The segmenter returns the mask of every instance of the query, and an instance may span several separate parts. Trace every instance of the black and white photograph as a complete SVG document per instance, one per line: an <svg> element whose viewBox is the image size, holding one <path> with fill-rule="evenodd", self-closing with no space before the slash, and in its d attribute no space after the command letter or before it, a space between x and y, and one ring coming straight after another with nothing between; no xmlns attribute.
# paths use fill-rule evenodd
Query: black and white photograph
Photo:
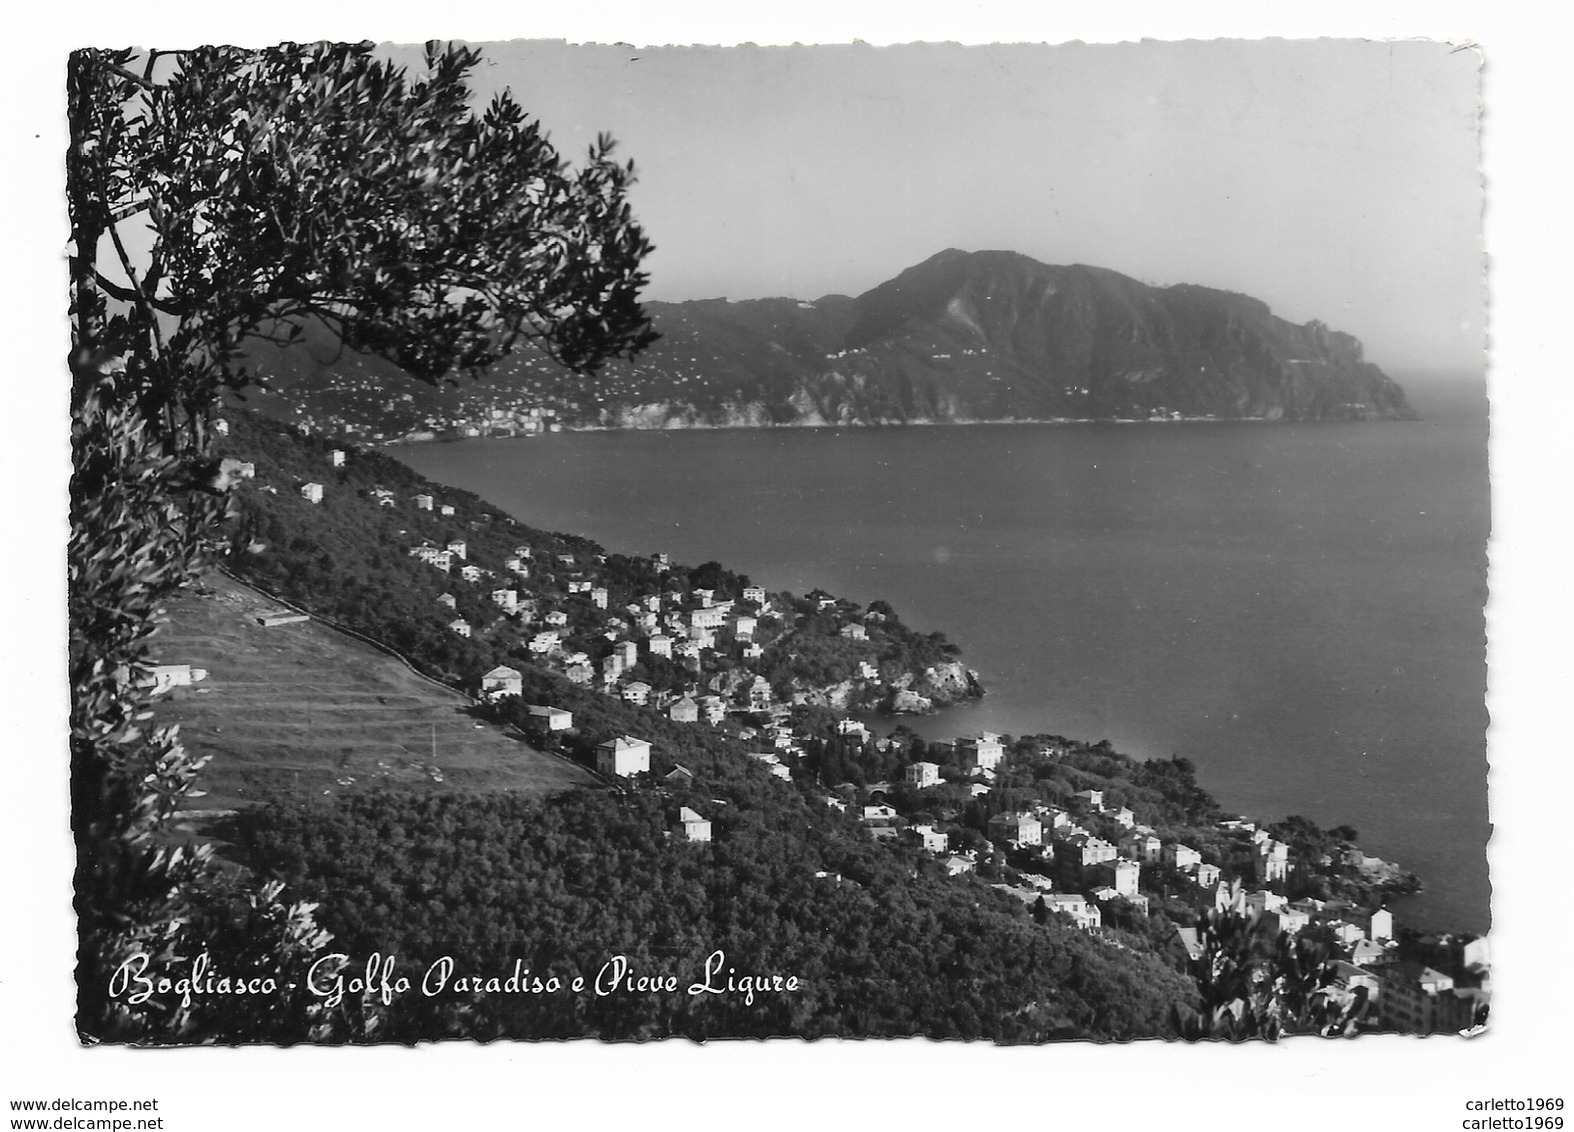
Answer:
<svg viewBox="0 0 1574 1132"><path fill-rule="evenodd" d="M55 886L59 1016L31 1020L83 1064L38 1116L86 1127L177 1127L124 1089L95 1109L91 1062L132 1047L143 1067L196 1047L260 1047L287 1061L391 1066L398 1056L525 1066L644 1054L678 1075L853 1058L964 1055L972 1088L1028 1054L1106 1074L1130 1054L1227 1078L1269 1049L1291 1092L1315 1093L1318 1057L1355 1093L1357 1072L1480 1064L1480 1097L1427 1110L1446 1125L1559 1128L1564 1098L1544 1075L1493 1109L1494 969L1524 996L1550 975L1497 886L1556 876L1543 846L1502 859L1504 830L1556 819L1499 808L1499 765L1557 740L1503 726L1501 606L1503 408L1534 401L1497 363L1487 147L1492 47L1465 34L1076 35L841 37L558 37L522 18L513 33L278 35L210 36L156 21L130 40L83 26L55 44L53 272L31 278L57 337L55 397L32 421L62 465L59 710L33 755L68 808L41 835L65 845L69 883Z"/></svg>

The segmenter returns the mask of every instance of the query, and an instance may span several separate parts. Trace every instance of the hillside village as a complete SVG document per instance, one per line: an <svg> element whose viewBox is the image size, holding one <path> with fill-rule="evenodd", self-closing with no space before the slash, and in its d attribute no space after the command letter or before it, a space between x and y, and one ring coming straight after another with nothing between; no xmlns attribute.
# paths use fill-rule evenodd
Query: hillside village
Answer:
<svg viewBox="0 0 1574 1132"><path fill-rule="evenodd" d="M1036 922L1070 925L1113 947L1146 946L1183 971L1202 957L1198 923L1207 913L1251 916L1268 938L1303 935L1328 946L1333 974L1324 994L1334 1003L1368 1002L1360 1027L1436 1033L1468 1029L1483 1020L1491 992L1486 940L1407 933L1383 903L1414 880L1361 853L1350 830L1322 831L1300 818L1270 825L1220 812L1182 760L1138 764L1108 748L1047 735L1014 738L986 732L935 744L899 727L883 737L872 732L868 713L925 711L982 691L942 638L909 631L884 602L864 607L819 591L801 597L771 592L712 563L686 570L662 554L612 556L586 540L534 531L466 496L428 484L376 454L320 441L296 442L237 418L225 465L250 518L233 557L238 571L299 601L309 587L303 555L323 548L303 543L290 527L323 508L375 510L397 535L396 554L418 569L408 601L425 603L423 629L386 643L470 693L491 716L541 747L577 758L615 788L666 798L674 842L710 845L725 799L705 798L685 760L690 742L741 755L776 784L957 883L984 885L1024 906ZM315 465L293 465L283 452L301 444Z"/></svg>

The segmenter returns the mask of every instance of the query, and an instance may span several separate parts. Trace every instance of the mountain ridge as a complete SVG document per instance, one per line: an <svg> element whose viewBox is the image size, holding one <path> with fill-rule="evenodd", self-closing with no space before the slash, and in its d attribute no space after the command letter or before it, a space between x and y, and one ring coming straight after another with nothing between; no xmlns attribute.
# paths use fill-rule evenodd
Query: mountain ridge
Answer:
<svg viewBox="0 0 1574 1132"><path fill-rule="evenodd" d="M274 391L257 398L262 412L316 429L389 439L415 434L479 435L550 428L682 428L1086 420L1251 419L1292 421L1414 419L1416 415L1398 384L1365 359L1360 341L1317 320L1298 325L1277 317L1261 299L1193 284L1155 287L1109 269L1084 264L1049 265L1012 251L968 251L946 249L855 297L720 299L645 304L663 337L638 358L611 363L592 378L577 377L536 354L512 355L466 386L424 387L383 361L344 351L318 327L296 348L259 348L252 360Z"/></svg>

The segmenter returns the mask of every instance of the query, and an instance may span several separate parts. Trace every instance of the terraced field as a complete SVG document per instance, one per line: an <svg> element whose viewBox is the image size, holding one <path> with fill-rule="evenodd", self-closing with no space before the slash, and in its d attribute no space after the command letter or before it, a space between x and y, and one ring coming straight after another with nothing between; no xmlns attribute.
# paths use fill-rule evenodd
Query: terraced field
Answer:
<svg viewBox="0 0 1574 1132"><path fill-rule="evenodd" d="M207 678L160 696L156 717L159 723L178 722L188 750L213 756L198 781L205 815L255 803L266 795L297 790L317 795L362 790L385 784L444 791L516 791L540 794L596 784L594 776L574 763L538 750L475 718L467 698L418 676L393 657L315 620L263 628L256 616L280 608L262 594L214 571L166 605L166 619L153 643L156 662L206 668Z"/></svg>

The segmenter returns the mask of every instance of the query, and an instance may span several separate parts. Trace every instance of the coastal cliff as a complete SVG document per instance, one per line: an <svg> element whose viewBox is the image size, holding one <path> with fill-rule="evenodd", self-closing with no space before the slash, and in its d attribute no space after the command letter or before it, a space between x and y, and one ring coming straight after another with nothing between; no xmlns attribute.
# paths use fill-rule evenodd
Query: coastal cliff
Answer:
<svg viewBox="0 0 1574 1132"><path fill-rule="evenodd" d="M875 711L886 714L926 714L986 694L977 673L957 661L928 666L922 673L906 672L887 683L876 680L845 680L831 684L817 685L797 679L792 684L791 700L792 704L831 708L840 711Z"/></svg>

